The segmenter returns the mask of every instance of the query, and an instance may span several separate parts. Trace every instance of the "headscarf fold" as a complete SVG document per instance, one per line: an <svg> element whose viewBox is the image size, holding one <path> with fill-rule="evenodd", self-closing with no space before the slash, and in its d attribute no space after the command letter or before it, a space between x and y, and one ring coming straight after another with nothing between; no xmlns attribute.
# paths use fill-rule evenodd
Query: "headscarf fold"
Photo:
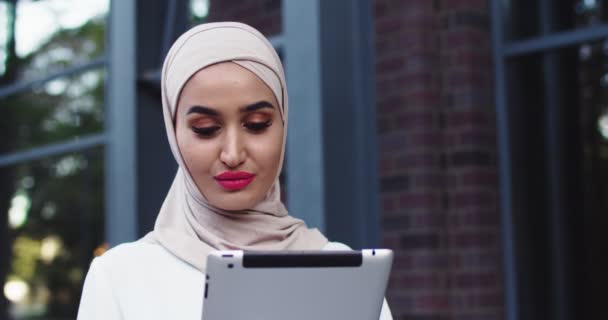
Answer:
<svg viewBox="0 0 608 320"><path fill-rule="evenodd" d="M270 43L260 32L245 24L233 22L219 22L199 25L191 29L178 38L169 51L163 65L161 84L164 121L171 150L179 166L176 176L160 210L153 231L147 234L141 241L157 243L182 260L204 272L207 254L214 249L253 250L319 250L327 243L327 239L316 229L308 229L303 221L290 216L280 198L279 174L283 164L287 129L288 101L285 78L280 58ZM201 69L222 62L233 62L254 73L272 90L279 104L279 108L284 125L283 144L279 168L273 184L262 201L252 208L239 211L229 211L211 205L197 187L184 162L176 140L175 121L177 104L181 91L188 80Z"/></svg>

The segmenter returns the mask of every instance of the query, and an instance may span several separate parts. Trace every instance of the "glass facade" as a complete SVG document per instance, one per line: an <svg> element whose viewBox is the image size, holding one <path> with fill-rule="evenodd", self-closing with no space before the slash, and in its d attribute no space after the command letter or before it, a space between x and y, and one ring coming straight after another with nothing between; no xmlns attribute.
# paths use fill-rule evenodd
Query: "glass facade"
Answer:
<svg viewBox="0 0 608 320"><path fill-rule="evenodd" d="M0 118L0 211L5 213L0 229L2 252L1 262L3 297L0 312L0 319L75 319L82 283L91 259L105 250L104 239L104 152L103 139L99 138L93 143L81 143L85 138L104 136L105 71L103 67L105 50L106 17L109 9L109 0L78 1L74 0L9 1L0 1L0 21L3 25L0 29L0 108L4 114Z"/></svg>
<svg viewBox="0 0 608 320"><path fill-rule="evenodd" d="M4 179L3 183L13 185L13 191L8 212L8 235L11 245L10 263L4 287L4 293L11 303L11 313L16 320L39 316L57 319L74 319L85 274L96 249L103 250L103 148L99 147L80 152L45 158L18 164L4 169L12 174L11 182Z"/></svg>
<svg viewBox="0 0 608 320"><path fill-rule="evenodd" d="M504 1L503 14L505 20L506 32L505 37L511 41L522 40L537 37L546 34L558 32L571 31L582 28L599 26L608 21L608 1L602 0L569 0L537 1L513 0L511 1Z"/></svg>
<svg viewBox="0 0 608 320"><path fill-rule="evenodd" d="M52 80L35 89L20 92L0 99L0 103L3 107L3 111L11 114L11 121L8 126L13 125L11 141L7 141L3 149L4 152L14 152L60 142L103 132L104 111L103 107L105 92L104 87L105 73L103 69L94 69L73 75Z"/></svg>
<svg viewBox="0 0 608 320"><path fill-rule="evenodd" d="M577 1L541 1L533 3L515 1L499 2L505 4L494 16L504 28L504 40L498 47L497 64L504 64L504 72L496 73L497 83L505 83L505 93L498 96L497 105L504 103L508 117L508 138L510 142L501 156L504 161L510 162L511 217L515 250L512 258L514 262L517 312L511 319L567 319L604 318L607 314L599 298L608 283L608 278L603 271L608 265L599 258L608 248L602 236L608 226L608 220L604 214L608 208L608 108L608 33L605 28L608 10L608 2L591 0Z"/></svg>

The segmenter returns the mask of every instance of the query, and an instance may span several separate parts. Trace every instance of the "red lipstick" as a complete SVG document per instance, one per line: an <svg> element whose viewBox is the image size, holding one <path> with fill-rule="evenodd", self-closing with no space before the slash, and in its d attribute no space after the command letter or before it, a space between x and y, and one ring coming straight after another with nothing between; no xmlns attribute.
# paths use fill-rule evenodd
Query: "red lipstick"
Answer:
<svg viewBox="0 0 608 320"><path fill-rule="evenodd" d="M231 190L239 190L244 188L252 182L255 177L255 175L251 173L242 171L225 171L213 177L219 184L226 189Z"/></svg>

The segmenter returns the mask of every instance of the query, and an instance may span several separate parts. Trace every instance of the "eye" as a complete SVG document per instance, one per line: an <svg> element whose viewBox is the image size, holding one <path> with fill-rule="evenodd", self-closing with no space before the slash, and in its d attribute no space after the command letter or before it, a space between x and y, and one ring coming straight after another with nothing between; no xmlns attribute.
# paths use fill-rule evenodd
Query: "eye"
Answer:
<svg viewBox="0 0 608 320"><path fill-rule="evenodd" d="M219 126L203 127L196 127L194 126L191 128L193 132L202 137L207 138L212 137L220 128Z"/></svg>
<svg viewBox="0 0 608 320"><path fill-rule="evenodd" d="M254 133L260 133L266 130L272 123L270 119L265 121L259 122L245 122L243 126L245 127L250 131Z"/></svg>

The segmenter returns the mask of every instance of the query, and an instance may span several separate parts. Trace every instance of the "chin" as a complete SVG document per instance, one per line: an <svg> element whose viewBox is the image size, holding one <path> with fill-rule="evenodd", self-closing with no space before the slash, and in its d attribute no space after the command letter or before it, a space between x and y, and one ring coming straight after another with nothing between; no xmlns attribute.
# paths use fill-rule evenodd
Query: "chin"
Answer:
<svg viewBox="0 0 608 320"><path fill-rule="evenodd" d="M233 211L238 211L243 210L250 209L256 206L259 201L247 196L242 194L238 194L238 192L232 192L232 193L220 196L217 200L210 203L219 208L224 210Z"/></svg>

